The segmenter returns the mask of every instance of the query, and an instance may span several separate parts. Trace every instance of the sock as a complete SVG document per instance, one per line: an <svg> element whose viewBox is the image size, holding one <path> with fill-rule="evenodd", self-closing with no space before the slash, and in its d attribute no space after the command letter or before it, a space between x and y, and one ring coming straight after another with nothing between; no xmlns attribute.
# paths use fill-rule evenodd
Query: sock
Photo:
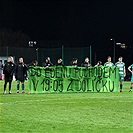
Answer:
<svg viewBox="0 0 133 133"><path fill-rule="evenodd" d="M132 87L130 87L130 90L132 90Z"/></svg>
<svg viewBox="0 0 133 133"><path fill-rule="evenodd" d="M7 81L5 79L4 87L4 91L6 91Z"/></svg>
<svg viewBox="0 0 133 133"><path fill-rule="evenodd" d="M22 91L24 91L24 84L22 84Z"/></svg>
<svg viewBox="0 0 133 133"><path fill-rule="evenodd" d="M4 93L6 90L6 82L4 85Z"/></svg>
<svg viewBox="0 0 133 133"><path fill-rule="evenodd" d="M17 84L17 89L19 92L19 86L21 85Z"/></svg>
<svg viewBox="0 0 133 133"><path fill-rule="evenodd" d="M11 90L11 81L9 81L9 93Z"/></svg>
<svg viewBox="0 0 133 133"><path fill-rule="evenodd" d="M122 86L124 85L120 84L120 90L122 90Z"/></svg>

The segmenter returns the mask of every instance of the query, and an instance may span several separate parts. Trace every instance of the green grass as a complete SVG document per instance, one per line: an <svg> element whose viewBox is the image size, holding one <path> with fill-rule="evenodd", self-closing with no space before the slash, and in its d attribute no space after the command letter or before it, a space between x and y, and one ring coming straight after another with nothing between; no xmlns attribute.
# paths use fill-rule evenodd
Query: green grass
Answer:
<svg viewBox="0 0 133 133"><path fill-rule="evenodd" d="M3 81L0 81L0 130L2 133L6 132L15 133L25 132L25 133L29 132L34 133L34 132L39 133L129 133L133 132L132 127L132 93L127 92L129 91L130 82L124 82L124 92L120 93L73 93L65 94L67 93L55 94L16 94L16 83L14 80L12 90L13 94L9 95L10 94L2 95L3 89ZM28 86L26 82L26 92L28 92Z"/></svg>

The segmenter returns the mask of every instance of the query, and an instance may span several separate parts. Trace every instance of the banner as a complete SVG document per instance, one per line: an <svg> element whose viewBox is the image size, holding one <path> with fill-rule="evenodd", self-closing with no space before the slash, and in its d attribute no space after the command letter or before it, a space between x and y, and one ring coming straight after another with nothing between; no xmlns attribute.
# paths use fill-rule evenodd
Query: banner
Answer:
<svg viewBox="0 0 133 133"><path fill-rule="evenodd" d="M118 92L119 72L117 67L103 67L105 66L97 67L90 67L86 68L84 67L62 66L56 66L48 68L40 67L29 67L28 71L29 77L29 84L30 92L33 93L35 92L40 93L60 92Z"/></svg>

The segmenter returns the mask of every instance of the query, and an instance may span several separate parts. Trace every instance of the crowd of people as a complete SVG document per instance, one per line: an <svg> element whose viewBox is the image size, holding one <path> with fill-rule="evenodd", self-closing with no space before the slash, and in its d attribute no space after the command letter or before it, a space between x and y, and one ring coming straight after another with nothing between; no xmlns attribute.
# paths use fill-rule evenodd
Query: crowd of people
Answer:
<svg viewBox="0 0 133 133"><path fill-rule="evenodd" d="M25 79L26 81L28 77L28 73L27 71L29 66L38 66L38 61L36 61L36 60L31 63L27 65L25 64L23 59L22 57L18 59L18 63L16 64L15 65L14 60L12 56L10 56L9 58L8 56L8 61L6 62L4 66L1 63L0 66L1 66L0 70L2 70L2 66L3 68L3 80L5 81L4 84L4 90L3 94L6 94L6 91L7 83L9 83L9 94L11 94L11 89L13 77L14 74L17 82L17 93L19 93L20 89L20 84L21 82L22 93L26 93L24 91L24 85ZM102 62L100 61L99 60L95 66L95 67L99 66L106 66L106 67L110 66L114 66L118 67L119 71L119 75L120 91L121 93L123 90L123 84L124 78L126 75L125 63L123 61L123 57L120 56L118 59L118 63L117 61L114 65L111 61L111 57L109 55L107 58L107 62L102 65ZM50 57L47 57L42 65L43 67L48 68L52 66L53 66L53 64L50 59ZM129 92L132 92L133 84L133 64L129 66L128 69L131 73L132 74L131 79L131 83ZM83 67L90 67L91 65L87 56L84 61L81 65ZM72 66L78 67L78 60L77 58L73 58L70 64ZM64 66L62 58L59 58L57 61L56 67L57 66Z"/></svg>

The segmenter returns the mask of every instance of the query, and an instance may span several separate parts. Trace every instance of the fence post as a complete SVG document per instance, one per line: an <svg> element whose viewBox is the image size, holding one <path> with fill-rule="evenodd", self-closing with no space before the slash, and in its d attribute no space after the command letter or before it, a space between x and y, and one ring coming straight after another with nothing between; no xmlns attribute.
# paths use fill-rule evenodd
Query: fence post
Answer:
<svg viewBox="0 0 133 133"><path fill-rule="evenodd" d="M39 48L36 48L37 60L38 63L39 61L38 56L39 58L38 53Z"/></svg>
<svg viewBox="0 0 133 133"><path fill-rule="evenodd" d="M63 65L65 63L64 58L64 46L62 44L62 55Z"/></svg>
<svg viewBox="0 0 133 133"><path fill-rule="evenodd" d="M92 66L92 48L90 44L90 63Z"/></svg>

